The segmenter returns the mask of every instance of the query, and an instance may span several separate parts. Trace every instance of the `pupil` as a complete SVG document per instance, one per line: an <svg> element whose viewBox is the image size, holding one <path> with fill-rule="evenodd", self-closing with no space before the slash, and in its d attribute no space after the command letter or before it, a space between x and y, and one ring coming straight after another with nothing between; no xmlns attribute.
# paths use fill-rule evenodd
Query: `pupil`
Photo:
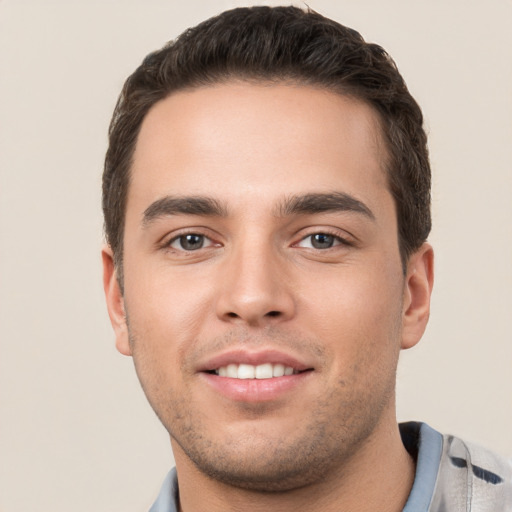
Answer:
<svg viewBox="0 0 512 512"><path fill-rule="evenodd" d="M312 243L313 247L318 248L328 248L332 247L334 241L334 237L331 235L326 234L322 233L319 233L312 236Z"/></svg>
<svg viewBox="0 0 512 512"><path fill-rule="evenodd" d="M199 249L203 246L204 240L201 235L190 234L180 237L180 243L183 249L188 250L195 250Z"/></svg>

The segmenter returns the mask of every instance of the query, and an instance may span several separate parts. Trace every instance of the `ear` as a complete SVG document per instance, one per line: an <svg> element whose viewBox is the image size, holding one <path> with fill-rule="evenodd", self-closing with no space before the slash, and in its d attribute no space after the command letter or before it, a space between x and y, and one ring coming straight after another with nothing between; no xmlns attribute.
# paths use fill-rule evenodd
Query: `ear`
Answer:
<svg viewBox="0 0 512 512"><path fill-rule="evenodd" d="M116 347L119 352L124 355L132 355L129 340L123 294L120 288L114 263L113 257L113 253L110 246L104 246L102 250L103 276L103 283L107 306L110 319L116 338Z"/></svg>
<svg viewBox="0 0 512 512"><path fill-rule="evenodd" d="M401 348L406 349L410 348L417 344L424 333L429 318L430 310L430 299L433 285L434 273L433 264L434 260L433 249L428 243L424 243L414 254L410 256L407 266L407 271L404 288L403 314L402 317L402 339Z"/></svg>

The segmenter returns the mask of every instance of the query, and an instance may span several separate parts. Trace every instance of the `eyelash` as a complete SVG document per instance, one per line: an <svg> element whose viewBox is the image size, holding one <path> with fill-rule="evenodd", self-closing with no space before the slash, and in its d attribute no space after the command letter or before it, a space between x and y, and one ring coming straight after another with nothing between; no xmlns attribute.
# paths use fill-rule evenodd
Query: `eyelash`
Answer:
<svg viewBox="0 0 512 512"><path fill-rule="evenodd" d="M334 249L338 246L351 247L355 244L344 237L340 236L338 232L334 232L328 229L323 229L310 233L303 237L297 242L292 245L297 246L303 242L309 239L311 240L316 235L324 235L333 238L333 246L325 248L306 247L304 248L321 251L326 251L332 249ZM313 244L312 240L311 245Z"/></svg>
<svg viewBox="0 0 512 512"><path fill-rule="evenodd" d="M208 236L202 233L194 231L180 233L171 239L165 242L162 246L163 248L168 250L186 253L193 253L202 249L207 249L216 246L220 246L220 244L216 243ZM292 247L300 247L300 244L309 239L312 246L314 242L312 240L314 236L321 235L333 238L333 244L329 247L320 248L318 247L302 247L307 249L320 251L324 252L329 250L334 249L338 246L352 247L354 243L339 235L339 234L327 229L316 231L301 238L299 241L292 244ZM202 242L201 246L195 249L187 249L183 247L183 243L187 237L193 237L193 236L201 238ZM181 247L173 247L173 243L180 243ZM208 245L205 246L205 241Z"/></svg>
<svg viewBox="0 0 512 512"><path fill-rule="evenodd" d="M165 249L188 253L191 253L217 245L211 238L204 234L199 232L193 231L188 232L184 232L177 235L163 244L163 248ZM201 238L203 243L196 249L190 249L188 250L183 247L183 243L186 237L195 237L193 236ZM180 242L181 248L173 247L173 243ZM204 244L205 242L209 244L205 248Z"/></svg>

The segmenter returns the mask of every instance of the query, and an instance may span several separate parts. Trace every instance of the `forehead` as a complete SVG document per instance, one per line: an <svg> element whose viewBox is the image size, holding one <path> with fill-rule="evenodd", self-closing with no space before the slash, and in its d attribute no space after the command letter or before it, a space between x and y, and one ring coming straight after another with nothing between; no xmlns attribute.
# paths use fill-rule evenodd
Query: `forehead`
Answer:
<svg viewBox="0 0 512 512"><path fill-rule="evenodd" d="M128 199L128 211L134 201L148 204L160 195L173 194L202 194L215 192L220 198L235 202L256 194L269 199L287 192L291 194L314 190L320 192L339 188L341 183L344 192L363 197L371 188L388 189L384 167L385 153L378 116L370 106L361 101L317 87L285 84L257 84L242 82L230 82L224 84L176 92L154 105L143 121L134 153L131 182Z"/></svg>

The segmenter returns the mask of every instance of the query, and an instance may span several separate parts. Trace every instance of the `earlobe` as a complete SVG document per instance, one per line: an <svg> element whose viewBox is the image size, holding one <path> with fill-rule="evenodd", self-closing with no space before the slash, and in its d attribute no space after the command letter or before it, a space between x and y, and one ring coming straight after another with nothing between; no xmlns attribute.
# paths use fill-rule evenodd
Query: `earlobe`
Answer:
<svg viewBox="0 0 512 512"><path fill-rule="evenodd" d="M108 246L104 246L102 250L103 276L103 283L109 317L116 337L116 347L118 351L124 355L132 355L129 340L123 296L117 277L114 263L112 249Z"/></svg>
<svg viewBox="0 0 512 512"><path fill-rule="evenodd" d="M428 243L424 243L414 254L410 256L408 264L404 290L402 341L401 348L406 349L410 348L417 344L421 338L426 328L428 322L430 311L430 300L433 284L434 273L433 264L433 249Z"/></svg>

